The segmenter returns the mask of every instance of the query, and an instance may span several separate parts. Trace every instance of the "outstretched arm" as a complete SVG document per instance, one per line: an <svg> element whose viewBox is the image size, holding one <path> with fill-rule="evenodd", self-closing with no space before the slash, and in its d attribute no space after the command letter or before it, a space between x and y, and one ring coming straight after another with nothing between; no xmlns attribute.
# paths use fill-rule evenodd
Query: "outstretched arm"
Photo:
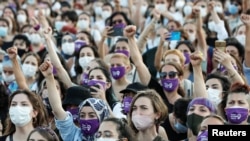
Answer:
<svg viewBox="0 0 250 141"><path fill-rule="evenodd" d="M8 55L12 62L13 68L14 73L15 77L17 83L19 88L22 89L29 89L29 88L27 84L26 79L23 73L20 65L17 59L17 48L15 47L10 47L12 48L8 48L7 51Z"/></svg>
<svg viewBox="0 0 250 141"><path fill-rule="evenodd" d="M51 105L52 109L56 119L60 120L64 120L66 118L67 114L64 110L62 106L62 104L61 100L60 95L56 87L56 85L53 74L52 64L48 61L46 61L39 67L46 80L46 83L48 91L48 95L49 101Z"/></svg>

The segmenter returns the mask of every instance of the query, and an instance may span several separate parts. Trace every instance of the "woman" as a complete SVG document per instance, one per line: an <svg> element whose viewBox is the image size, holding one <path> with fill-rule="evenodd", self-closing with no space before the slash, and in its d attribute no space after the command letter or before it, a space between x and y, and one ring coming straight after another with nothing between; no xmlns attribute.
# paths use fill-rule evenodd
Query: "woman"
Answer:
<svg viewBox="0 0 250 141"><path fill-rule="evenodd" d="M229 15L227 18L231 32L234 30L235 30L236 27L242 23L240 19L240 14L241 14L243 9L242 6L242 1L235 0L231 0L227 8L228 8L228 11L227 11Z"/></svg>
<svg viewBox="0 0 250 141"><path fill-rule="evenodd" d="M249 115L250 103L249 90L250 92L249 86L246 85L241 83L233 83L227 95L224 96L219 107L221 111L224 109L223 111L224 111L221 116L229 123L227 124L245 125L250 124L247 122Z"/></svg>
<svg viewBox="0 0 250 141"><path fill-rule="evenodd" d="M24 25L25 25L29 23L29 18L28 11L25 9L19 9L17 12L17 22L19 25L20 30Z"/></svg>
<svg viewBox="0 0 250 141"><path fill-rule="evenodd" d="M58 94L53 75L52 70L52 66L50 62L46 61L40 67L40 69L46 79L46 81L48 88L48 95L51 106L54 112L55 117L56 121L56 125L61 135L63 140L83 141L94 141L94 136L98 129L101 122L110 115L108 105L102 100L94 98L89 98L83 101L79 106L79 118L80 128L74 125L72 113L67 112L63 109L59 94ZM70 130L70 135L69 133Z"/></svg>
<svg viewBox="0 0 250 141"><path fill-rule="evenodd" d="M207 116L213 113L216 114L216 108L211 101L206 98L205 98L197 97L199 98L194 98L189 104L187 110L187 118L188 136L189 140L196 140L199 130L199 126L205 116Z"/></svg>
<svg viewBox="0 0 250 141"><path fill-rule="evenodd" d="M132 102L131 105L129 113L129 126L133 129L136 134L137 140L140 141L163 141L164 139L160 136L158 134L159 125L164 121L167 116L168 112L168 110L163 101L157 92L153 90L147 90L138 94L134 97Z"/></svg>
<svg viewBox="0 0 250 141"><path fill-rule="evenodd" d="M0 37L2 41L0 43L1 47L5 52L7 48L11 46L12 46L12 41L15 33L13 33L13 30L14 24L10 17L5 17L7 18L0 18L0 28L1 34L0 32Z"/></svg>
<svg viewBox="0 0 250 141"><path fill-rule="evenodd" d="M200 128L200 129L199 133L197 137L197 141L209 140L208 139L208 126L211 125L224 125L225 121L224 120L221 116L215 114L211 114L211 115L206 116L201 123Z"/></svg>
<svg viewBox="0 0 250 141"><path fill-rule="evenodd" d="M49 141L60 141L58 137L54 131L49 128L45 127L38 127L36 128L30 132L29 137L28 135L27 141L31 141L35 140L34 141L38 140Z"/></svg>
<svg viewBox="0 0 250 141"><path fill-rule="evenodd" d="M6 120L8 112L8 107L5 105L8 105L9 97L9 93L8 95L7 88L2 84L0 84L0 125L3 125L0 128L1 129L0 134L2 135L0 135L1 137L4 132L6 127L6 126L4 122Z"/></svg>
<svg viewBox="0 0 250 141"><path fill-rule="evenodd" d="M106 139L106 140L110 139L109 140L132 141L137 141L131 128L127 125L127 121L123 120L125 119L112 118L108 118L104 120L103 119L102 123L101 123L97 133L96 134L96 141L102 141ZM114 136L109 136L112 135Z"/></svg>
<svg viewBox="0 0 250 141"><path fill-rule="evenodd" d="M48 126L47 115L47 113L42 101L38 95L28 90L18 90L11 94L9 101L9 113L8 117L6 121L6 129L3 136L0 139L2 141L13 140L26 141L29 134L33 129L39 126Z"/></svg>

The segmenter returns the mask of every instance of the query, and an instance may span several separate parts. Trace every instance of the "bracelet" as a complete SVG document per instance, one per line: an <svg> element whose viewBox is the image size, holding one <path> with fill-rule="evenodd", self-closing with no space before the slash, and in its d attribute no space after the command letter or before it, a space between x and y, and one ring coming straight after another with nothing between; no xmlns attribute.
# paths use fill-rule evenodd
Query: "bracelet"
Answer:
<svg viewBox="0 0 250 141"><path fill-rule="evenodd" d="M40 28L40 24L37 24L37 25L33 27L37 32Z"/></svg>

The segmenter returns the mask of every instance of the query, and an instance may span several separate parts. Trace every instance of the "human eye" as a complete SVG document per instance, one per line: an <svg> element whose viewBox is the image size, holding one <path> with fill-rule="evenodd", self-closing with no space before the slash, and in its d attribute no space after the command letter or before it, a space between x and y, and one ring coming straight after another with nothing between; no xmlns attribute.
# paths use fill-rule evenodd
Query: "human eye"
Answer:
<svg viewBox="0 0 250 141"><path fill-rule="evenodd" d="M194 111L195 108L194 107L190 107L189 111Z"/></svg>

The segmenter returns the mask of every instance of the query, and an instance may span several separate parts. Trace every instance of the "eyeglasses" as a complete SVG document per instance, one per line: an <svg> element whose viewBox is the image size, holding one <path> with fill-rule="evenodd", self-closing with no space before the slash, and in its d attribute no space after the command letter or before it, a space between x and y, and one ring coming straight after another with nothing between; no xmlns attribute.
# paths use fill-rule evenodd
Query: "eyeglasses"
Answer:
<svg viewBox="0 0 250 141"><path fill-rule="evenodd" d="M116 20L112 21L112 23L114 26L117 22L118 24L123 22L122 21L121 19L120 19L118 20Z"/></svg>
<svg viewBox="0 0 250 141"><path fill-rule="evenodd" d="M169 72L161 72L160 74L160 78L166 78L166 76L167 76L172 79L173 78L175 78L178 73L178 72L171 71Z"/></svg>

